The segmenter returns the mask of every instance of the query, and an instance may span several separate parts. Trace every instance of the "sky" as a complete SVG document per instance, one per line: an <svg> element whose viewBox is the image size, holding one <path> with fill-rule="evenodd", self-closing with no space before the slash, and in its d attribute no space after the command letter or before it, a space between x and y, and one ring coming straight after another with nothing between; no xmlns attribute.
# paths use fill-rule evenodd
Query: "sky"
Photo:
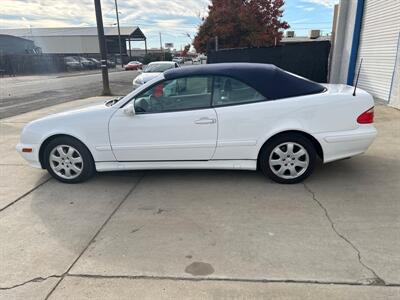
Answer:
<svg viewBox="0 0 400 300"><path fill-rule="evenodd" d="M191 42L203 17L207 16L207 7L210 0L118 0L119 13L121 26L139 26L148 38L148 48L159 47L159 32L162 32L162 43L170 42L174 43L174 47L178 49ZM55 27L96 26L93 0L1 0L0 13L0 28L22 28ZM306 36L309 29L321 29L323 34L327 34L331 32L333 13L333 5L339 2L339 0L285 0L283 20L287 21L291 27L289 30L294 30L297 36ZM104 26L116 26L116 17L114 0L101 0ZM131 47L144 48L144 42L135 42Z"/></svg>

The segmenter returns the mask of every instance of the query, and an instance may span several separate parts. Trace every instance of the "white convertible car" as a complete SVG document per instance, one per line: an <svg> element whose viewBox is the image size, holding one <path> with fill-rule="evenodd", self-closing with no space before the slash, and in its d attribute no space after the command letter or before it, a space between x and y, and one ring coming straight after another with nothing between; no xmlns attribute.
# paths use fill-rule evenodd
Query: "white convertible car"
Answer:
<svg viewBox="0 0 400 300"><path fill-rule="evenodd" d="M345 85L322 85L287 72L272 65L239 63L197 66L168 70L121 99L112 100L95 106L52 115L32 122L25 126L17 149L32 166L47 169L51 175L62 182L73 183L84 181L97 172L121 170L162 169L213 169L260 170L274 181L281 183L296 183L311 175L318 157L325 163L354 156L365 152L374 139L377 133L373 125L373 110L374 102L372 96L359 88L353 96L353 88Z"/></svg>

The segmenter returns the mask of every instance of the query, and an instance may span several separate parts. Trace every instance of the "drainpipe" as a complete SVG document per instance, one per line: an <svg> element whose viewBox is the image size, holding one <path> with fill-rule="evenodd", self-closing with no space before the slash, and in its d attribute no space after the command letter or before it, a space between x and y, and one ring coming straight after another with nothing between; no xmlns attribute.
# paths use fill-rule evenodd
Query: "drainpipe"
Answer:
<svg viewBox="0 0 400 300"><path fill-rule="evenodd" d="M357 4L355 22L353 34L352 45L349 64L347 82L348 85L353 85L353 83L355 75L355 71L358 53L360 37L362 25L362 21L364 9L364 0L358 0Z"/></svg>

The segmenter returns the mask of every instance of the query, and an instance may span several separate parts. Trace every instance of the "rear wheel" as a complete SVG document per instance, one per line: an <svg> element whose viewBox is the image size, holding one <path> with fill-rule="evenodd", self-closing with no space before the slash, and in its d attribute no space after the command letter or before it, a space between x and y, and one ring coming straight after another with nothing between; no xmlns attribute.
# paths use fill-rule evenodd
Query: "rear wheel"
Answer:
<svg viewBox="0 0 400 300"><path fill-rule="evenodd" d="M58 180L67 183L76 183L85 181L94 175L95 171L94 161L88 149L80 142L74 138L66 137L61 137L53 140L47 145L44 151L44 164L49 173Z"/></svg>
<svg viewBox="0 0 400 300"><path fill-rule="evenodd" d="M316 151L312 142L302 135L293 133L294 134L283 134L276 137L271 140L261 149L260 158L260 167L264 174L274 181L280 183L290 184L300 182L311 174L314 168L316 160Z"/></svg>

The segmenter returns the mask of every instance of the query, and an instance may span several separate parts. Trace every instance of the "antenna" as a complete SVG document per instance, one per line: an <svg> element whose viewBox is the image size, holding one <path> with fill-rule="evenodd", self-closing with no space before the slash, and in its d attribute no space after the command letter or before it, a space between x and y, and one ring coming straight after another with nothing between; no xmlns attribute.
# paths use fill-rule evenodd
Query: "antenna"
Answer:
<svg viewBox="0 0 400 300"><path fill-rule="evenodd" d="M361 59L358 72L357 75L356 82L354 88L353 96L356 96L356 91L358 83L360 73L362 64L363 62L363 58L361 58Z"/></svg>

